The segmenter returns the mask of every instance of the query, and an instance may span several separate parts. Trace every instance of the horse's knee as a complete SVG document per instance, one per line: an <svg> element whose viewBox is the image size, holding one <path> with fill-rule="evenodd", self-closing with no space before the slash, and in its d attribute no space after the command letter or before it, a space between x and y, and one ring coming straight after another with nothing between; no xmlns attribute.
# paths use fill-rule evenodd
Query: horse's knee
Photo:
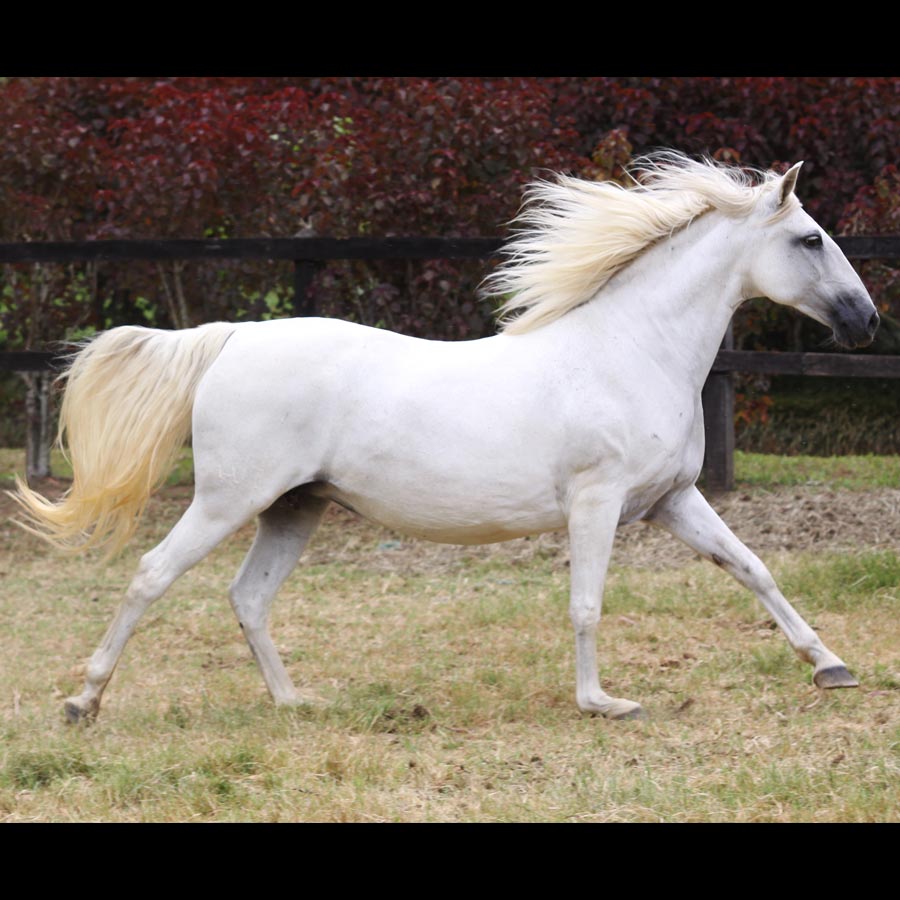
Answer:
<svg viewBox="0 0 900 900"><path fill-rule="evenodd" d="M579 633L595 629L600 620L601 612L599 605L595 604L574 602L570 604L570 619L575 630Z"/></svg>

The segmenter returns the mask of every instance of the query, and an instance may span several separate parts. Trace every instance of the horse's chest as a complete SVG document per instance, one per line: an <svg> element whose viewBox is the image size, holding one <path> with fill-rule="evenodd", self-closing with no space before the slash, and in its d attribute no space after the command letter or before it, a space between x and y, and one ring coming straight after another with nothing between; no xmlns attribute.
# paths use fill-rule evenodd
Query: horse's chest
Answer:
<svg viewBox="0 0 900 900"><path fill-rule="evenodd" d="M625 404L582 418L580 434L572 434L568 494L587 484L604 484L622 493L621 525L640 518L669 491L696 479L702 464L703 450L702 417L699 401L666 393L658 402Z"/></svg>

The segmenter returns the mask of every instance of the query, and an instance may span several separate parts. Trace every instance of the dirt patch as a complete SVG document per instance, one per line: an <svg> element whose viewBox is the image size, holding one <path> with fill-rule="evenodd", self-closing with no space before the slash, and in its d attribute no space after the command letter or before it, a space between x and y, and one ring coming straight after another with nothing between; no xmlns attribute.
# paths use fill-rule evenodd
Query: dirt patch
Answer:
<svg viewBox="0 0 900 900"><path fill-rule="evenodd" d="M900 550L900 489L886 489L866 492L792 487L765 491L740 491L713 496L710 502L732 531L761 558L783 551L807 551L893 549ZM461 559L507 559L513 563L539 555L556 557L564 565L569 560L565 533L554 533L487 546L458 547L410 540L393 535L379 540L375 548L364 546L366 534L357 532L339 552L351 553L368 552L367 564L390 569L457 565ZM640 522L623 527L618 530L612 560L613 565L658 569L684 565L698 556L664 530ZM357 529L361 521L338 509L324 524L336 538L340 528ZM337 549L333 544L327 549L317 541L310 549L310 559L323 560Z"/></svg>
<svg viewBox="0 0 900 900"><path fill-rule="evenodd" d="M900 488L863 491L824 489L819 486L737 491L713 496L710 502L733 532L761 558L782 551L806 551L900 549ZM365 568L388 571L413 571L428 567L455 568L467 560L504 560L514 564L540 556L568 564L568 549L565 533L555 533L485 546L442 545L410 539L376 526L333 504L304 558L309 563L364 560ZM643 523L634 523L618 530L612 561L614 565L659 569L683 565L696 559L696 555L666 532ZM171 526L190 501L191 488L176 487L163 490L151 500L147 514L157 528ZM0 532L14 529L8 518L15 513L15 504L0 492ZM67 485L56 480L41 487L48 496L58 496Z"/></svg>
<svg viewBox="0 0 900 900"><path fill-rule="evenodd" d="M713 496L710 503L736 536L761 557L780 551L815 551L889 548L900 549L900 489L886 489L864 492L836 489L786 487L767 491L739 491ZM621 529L618 534L614 559L618 564L653 567L677 565L696 558L694 554L665 532L641 523Z"/></svg>

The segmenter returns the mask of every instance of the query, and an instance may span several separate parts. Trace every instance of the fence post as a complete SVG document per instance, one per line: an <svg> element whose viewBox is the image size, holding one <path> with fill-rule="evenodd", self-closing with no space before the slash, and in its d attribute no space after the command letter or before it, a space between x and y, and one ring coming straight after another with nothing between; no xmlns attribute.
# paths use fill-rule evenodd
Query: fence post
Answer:
<svg viewBox="0 0 900 900"><path fill-rule="evenodd" d="M705 485L709 491L729 491L734 489L734 449L735 445L734 422L734 398L733 377L731 372L710 374L702 391L702 401L706 442L704 462ZM733 331L730 323L720 349L733 349Z"/></svg>
<svg viewBox="0 0 900 900"><path fill-rule="evenodd" d="M318 261L307 259L294 260L294 291L293 308L295 316L301 317L317 315L316 305L313 299L309 294L309 290L316 272L322 266Z"/></svg>
<svg viewBox="0 0 900 900"><path fill-rule="evenodd" d="M50 371L33 371L20 374L26 385L26 480L29 485L33 485L37 479L43 479L51 476L50 449L53 437L50 424L51 414L50 390L53 377Z"/></svg>

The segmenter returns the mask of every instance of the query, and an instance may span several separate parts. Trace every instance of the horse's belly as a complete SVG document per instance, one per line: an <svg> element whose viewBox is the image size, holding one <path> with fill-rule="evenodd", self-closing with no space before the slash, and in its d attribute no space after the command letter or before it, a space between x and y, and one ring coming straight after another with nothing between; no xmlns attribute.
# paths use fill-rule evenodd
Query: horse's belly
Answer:
<svg viewBox="0 0 900 900"><path fill-rule="evenodd" d="M367 518L403 534L440 543L471 544L493 543L564 528L566 523L564 515L555 501L525 503L511 502L509 498L483 497L480 502L475 498L453 496L451 492L421 490L412 494L401 488L376 491L329 484L317 487L316 494L326 497Z"/></svg>

